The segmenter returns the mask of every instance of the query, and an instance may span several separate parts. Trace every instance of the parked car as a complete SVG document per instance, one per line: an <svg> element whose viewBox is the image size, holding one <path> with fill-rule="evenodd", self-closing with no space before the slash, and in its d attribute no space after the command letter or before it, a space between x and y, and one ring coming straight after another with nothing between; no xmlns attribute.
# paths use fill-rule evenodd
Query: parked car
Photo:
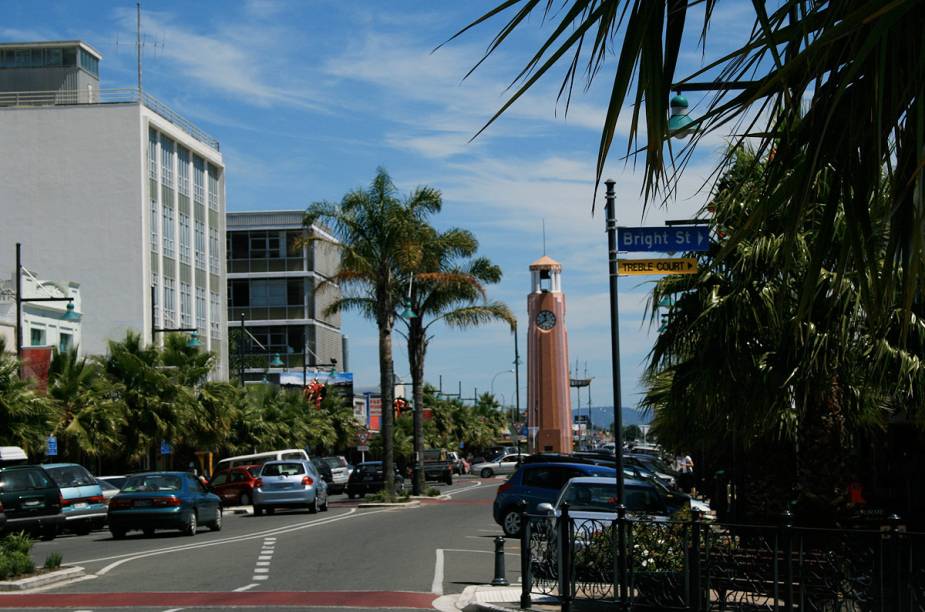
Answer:
<svg viewBox="0 0 925 612"><path fill-rule="evenodd" d="M38 534L44 540L51 540L55 538L59 528L64 522L64 517L61 511L61 491L44 469L37 465L23 464L0 468L0 503L4 508L6 519L5 531L27 531L32 534Z"/></svg>
<svg viewBox="0 0 925 612"><path fill-rule="evenodd" d="M330 469L332 478L328 485L328 492L332 494L342 493L345 491L351 470L345 458L341 456L327 456L320 460Z"/></svg>
<svg viewBox="0 0 925 612"><path fill-rule="evenodd" d="M453 484L454 463L451 459L447 451L443 449L424 449L423 462L424 477L425 481L433 481L442 482L448 485Z"/></svg>
<svg viewBox="0 0 925 612"><path fill-rule="evenodd" d="M107 516L107 507L101 487L87 469L78 464L70 463L43 464L45 470L58 486L61 492L62 512L65 518L63 529L71 530L80 535L88 534L91 530L104 528Z"/></svg>
<svg viewBox="0 0 925 612"><path fill-rule="evenodd" d="M624 455L623 459L624 465L638 468L650 472L665 485L670 488L677 488L676 473L665 465L658 459L649 455Z"/></svg>
<svg viewBox="0 0 925 612"><path fill-rule="evenodd" d="M506 481L498 487L493 506L493 518L509 537L518 537L522 529L519 503L524 499L527 503L527 512L536 512L539 503L550 503L556 500L562 487L572 478L583 476L614 477L615 469L588 464L556 462L554 463L525 463Z"/></svg>
<svg viewBox="0 0 925 612"><path fill-rule="evenodd" d="M448 453L450 459L454 466L454 472L459 475L468 474L470 468L469 464L465 459L461 457L459 453L455 451L452 451Z"/></svg>
<svg viewBox="0 0 925 612"><path fill-rule="evenodd" d="M223 506L244 506L252 504L254 497L253 492L258 478L258 474L261 466L257 465L240 466L219 471L214 475L207 488L221 499Z"/></svg>
<svg viewBox="0 0 925 612"><path fill-rule="evenodd" d="M563 503L568 502L570 516L577 521L577 527L584 522L600 521L605 523L617 520L616 506L619 501L617 493L617 481L615 477L577 477L569 480L553 503L539 503L537 511L558 517ZM626 479L624 483L624 495L623 504L628 514L652 516L668 521L669 511L663 498L653 483L631 479Z"/></svg>
<svg viewBox="0 0 925 612"><path fill-rule="evenodd" d="M496 474L510 474L514 473L525 455L519 455L515 453L500 453L488 461L474 464L471 469L473 473L477 473L482 478L490 478Z"/></svg>
<svg viewBox="0 0 925 612"><path fill-rule="evenodd" d="M4 532L7 521L6 515L3 506L0 502L0 535Z"/></svg>
<svg viewBox="0 0 925 612"><path fill-rule="evenodd" d="M357 464L354 471L351 475L347 487L347 494L350 499L364 496L368 493L380 491L384 488L384 476L383 465L381 461L371 461ZM405 481L396 467L395 470L395 493L402 494L406 488Z"/></svg>
<svg viewBox="0 0 925 612"><path fill-rule="evenodd" d="M12 446L0 446L0 467L7 467L15 465L28 464L28 457L24 450L20 447Z"/></svg>
<svg viewBox="0 0 925 612"><path fill-rule="evenodd" d="M218 462L216 470L219 471L229 468L248 465L261 465L269 461L290 460L304 460L308 461L310 458L305 450L301 449L285 449L273 451L263 452L225 458Z"/></svg>
<svg viewBox="0 0 925 612"><path fill-rule="evenodd" d="M135 474L128 477L120 492L110 500L108 516L109 529L115 539L122 539L130 530L140 530L147 536L152 536L157 529L177 529L189 536L195 535L200 524L208 526L214 532L222 529L222 512L219 497L207 491L197 477L191 473L166 471Z"/></svg>
<svg viewBox="0 0 925 612"><path fill-rule="evenodd" d="M269 461L262 466L254 491L254 516L262 515L264 511L271 513L277 508L307 507L311 513L328 510L327 486L314 464L307 460L288 460L286 461Z"/></svg>
<svg viewBox="0 0 925 612"><path fill-rule="evenodd" d="M129 476L125 475L109 475L107 476L97 476L97 480L106 482L110 484L120 490Z"/></svg>
<svg viewBox="0 0 925 612"><path fill-rule="evenodd" d="M311 459L311 462L322 478L327 486L328 486L329 491L334 479L333 472L330 466L319 458L316 457Z"/></svg>
<svg viewBox="0 0 925 612"><path fill-rule="evenodd" d="M108 506L110 499L119 493L120 489L109 481L98 479L95 480L100 486L104 499L104 503Z"/></svg>

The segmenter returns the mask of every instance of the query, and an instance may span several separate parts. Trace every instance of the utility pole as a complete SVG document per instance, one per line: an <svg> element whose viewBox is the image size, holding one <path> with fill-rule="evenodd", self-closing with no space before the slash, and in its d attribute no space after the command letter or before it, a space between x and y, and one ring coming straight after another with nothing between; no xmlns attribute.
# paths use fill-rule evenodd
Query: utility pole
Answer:
<svg viewBox="0 0 925 612"><path fill-rule="evenodd" d="M143 103L142 62L141 26L141 1L137 0L136 5L136 48L137 70L137 80L139 96L139 101Z"/></svg>
<svg viewBox="0 0 925 612"><path fill-rule="evenodd" d="M516 429L516 424L520 417L519 367L520 363L518 343L517 324L516 319L513 326L514 352L515 380L515 408L516 412L512 424L514 427L514 442L518 450L518 455L520 455L519 433Z"/></svg>

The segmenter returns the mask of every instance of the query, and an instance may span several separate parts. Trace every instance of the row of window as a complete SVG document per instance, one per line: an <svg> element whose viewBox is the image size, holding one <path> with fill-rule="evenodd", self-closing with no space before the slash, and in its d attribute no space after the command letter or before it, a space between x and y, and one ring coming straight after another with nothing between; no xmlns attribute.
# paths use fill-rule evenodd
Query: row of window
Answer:
<svg viewBox="0 0 925 612"><path fill-rule="evenodd" d="M38 327L31 327L30 332L30 346L47 346L46 330ZM69 333L61 332L59 334L58 348L59 352L63 353L68 351L74 347L73 339L73 335Z"/></svg>
<svg viewBox="0 0 925 612"><path fill-rule="evenodd" d="M252 307L274 307L303 306L305 302L305 289L304 278L290 278L288 279L232 279L228 281L228 302L229 308Z"/></svg>
<svg viewBox="0 0 925 612"><path fill-rule="evenodd" d="M300 230L259 230L255 231L242 231L230 232L226 238L227 256L229 260L293 258L302 258L303 254L301 240L304 233Z"/></svg>
<svg viewBox="0 0 925 612"><path fill-rule="evenodd" d="M0 68L30 68L53 67L76 67L78 56L80 61L80 67L95 76L99 77L99 60L84 49L75 47L60 48L54 47L52 48L39 48L7 49L0 51Z"/></svg>
<svg viewBox="0 0 925 612"><path fill-rule="evenodd" d="M190 162L191 154L189 150L181 146L165 135L151 129L149 133L148 156L148 170L150 179L158 180L158 170L160 170L160 180L166 186L174 188L174 156L177 160L177 186L179 193L188 196L190 195ZM193 197L195 202L204 203L206 174L208 176L208 201L210 209L219 211L219 169L211 164L207 164L203 158L192 154L193 172ZM160 160L158 154L160 148Z"/></svg>
<svg viewBox="0 0 925 612"><path fill-rule="evenodd" d="M175 251L175 241L174 210L172 206L163 206L161 213L162 242L158 240L158 222L159 218L157 201L153 198L150 202L150 234L151 250L156 253L161 243L164 256L173 258ZM179 250L181 263L191 264L190 218L188 214L179 212ZM195 243L195 264L198 269L205 270L206 258L206 248L205 225L201 220L196 220L193 227ZM209 228L209 272L216 274L220 273L219 235L217 228Z"/></svg>
<svg viewBox="0 0 925 612"><path fill-rule="evenodd" d="M160 303L162 295L163 308L163 328L177 327L176 310L176 280L169 277L164 277L162 294L159 290L159 275L152 274L152 285L154 289L154 302L153 306L155 321L161 316ZM193 326L192 300L191 285L186 282L180 281L180 317L179 326L188 328ZM195 306L196 328L205 333L207 324L206 313L206 300L205 287L195 287ZM221 328L220 309L220 297L218 292L210 291L209 300L211 323L211 329L213 337L220 337Z"/></svg>

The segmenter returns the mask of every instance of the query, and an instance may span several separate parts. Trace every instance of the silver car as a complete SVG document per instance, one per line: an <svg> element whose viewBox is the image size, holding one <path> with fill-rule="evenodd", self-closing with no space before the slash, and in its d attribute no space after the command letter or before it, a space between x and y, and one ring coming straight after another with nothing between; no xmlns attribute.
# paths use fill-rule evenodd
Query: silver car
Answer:
<svg viewBox="0 0 925 612"><path fill-rule="evenodd" d="M343 493L346 489L347 483L349 479L350 472L346 459L341 456L331 456L320 459L331 468L332 476L332 481L328 487L330 493Z"/></svg>
<svg viewBox="0 0 925 612"><path fill-rule="evenodd" d="M471 468L471 473L477 474L482 478L490 478L497 474L513 474L519 466L523 457L517 454L504 453L500 453L489 461L475 464Z"/></svg>
<svg viewBox="0 0 925 612"><path fill-rule="evenodd" d="M282 460L268 462L263 465L253 491L253 501L254 513L257 517L265 512L272 514L276 508L284 508L307 507L311 513L328 510L327 487L322 477L313 464L307 460Z"/></svg>

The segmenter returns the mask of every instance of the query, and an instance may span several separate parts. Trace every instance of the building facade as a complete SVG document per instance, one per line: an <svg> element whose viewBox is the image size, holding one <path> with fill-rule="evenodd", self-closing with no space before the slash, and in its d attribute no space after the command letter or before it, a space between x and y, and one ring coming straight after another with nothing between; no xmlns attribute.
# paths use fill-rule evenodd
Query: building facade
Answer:
<svg viewBox="0 0 925 612"><path fill-rule="evenodd" d="M337 272L339 257L336 246L326 242L305 240L311 231L333 239L319 227L306 228L302 225L303 211L259 211L255 212L229 212L226 217L227 291L231 376L243 377L245 382L264 380L278 382L282 371L300 371L316 367L346 371L345 340L341 332L341 318L339 313L327 315L324 310L341 295L336 285L324 284Z"/></svg>
<svg viewBox="0 0 925 612"><path fill-rule="evenodd" d="M51 347L62 352L75 348L82 354L80 313L83 313L79 285L75 282L60 282L39 280L25 269L21 281L22 298L71 298L76 317L68 317L67 302L57 301L41 302L37 301L23 302L22 307L22 337L23 347ZM15 273L11 279L0 283L0 338L3 338L6 352L16 353L16 288Z"/></svg>
<svg viewBox="0 0 925 612"><path fill-rule="evenodd" d="M108 340L123 338L128 331L140 332L146 342L162 343L163 329L197 327L203 347L218 354L215 378L227 378L227 335L224 268L225 196L224 165L218 142L152 96L133 90L107 90L91 85L99 70L99 53L83 67L88 44L73 42L0 45L0 123L0 140L8 154L0 156L0 212L4 221L0 226L0 269L13 270L15 242L23 243L23 264L50 277L79 280L86 313L82 321L82 350L89 355L105 353ZM35 82L42 69L57 73L75 71L90 82L89 89L70 90L76 78L64 77L58 90L26 92L21 88ZM57 62L57 47L64 51L70 46L76 49L77 65L67 66L41 65ZM16 56L25 60L27 50L30 66L16 64ZM13 66L8 66L8 52L12 52Z"/></svg>

